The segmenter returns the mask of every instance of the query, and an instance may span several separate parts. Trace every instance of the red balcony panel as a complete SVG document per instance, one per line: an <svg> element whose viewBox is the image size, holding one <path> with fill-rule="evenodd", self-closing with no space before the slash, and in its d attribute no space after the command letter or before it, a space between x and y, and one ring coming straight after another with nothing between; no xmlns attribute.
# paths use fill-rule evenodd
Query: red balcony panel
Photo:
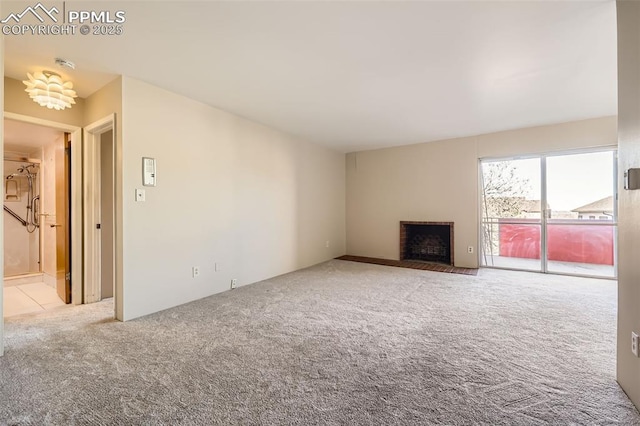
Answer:
<svg viewBox="0 0 640 426"><path fill-rule="evenodd" d="M533 259L540 259L540 225L510 224L499 224L500 256Z"/></svg>
<svg viewBox="0 0 640 426"><path fill-rule="evenodd" d="M609 265L613 265L614 226L582 225L558 225L548 225L548 260L583 263ZM540 226L513 224L499 224L500 256L521 258L540 259Z"/></svg>

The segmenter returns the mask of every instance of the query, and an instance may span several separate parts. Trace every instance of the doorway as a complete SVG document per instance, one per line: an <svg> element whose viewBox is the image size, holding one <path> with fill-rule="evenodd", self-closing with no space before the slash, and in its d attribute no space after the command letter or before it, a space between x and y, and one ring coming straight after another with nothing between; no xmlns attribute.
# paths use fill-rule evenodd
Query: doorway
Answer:
<svg viewBox="0 0 640 426"><path fill-rule="evenodd" d="M615 149L543 155L524 158L513 158L480 160L481 196L481 238L482 246L480 262L481 266L593 277L616 278L617 252L617 186L616 181L617 157Z"/></svg>
<svg viewBox="0 0 640 426"><path fill-rule="evenodd" d="M6 118L4 122L4 174L3 178L4 250L4 317L21 314L37 312L63 305L71 302L70 265L69 183L70 179L69 154L70 134L59 129Z"/></svg>
<svg viewBox="0 0 640 426"><path fill-rule="evenodd" d="M85 200L83 215L83 226L85 230L83 234L84 279L85 284L84 303L93 303L115 295L115 181L115 140L114 136L115 116L111 115L87 126L84 130L83 169L83 196Z"/></svg>

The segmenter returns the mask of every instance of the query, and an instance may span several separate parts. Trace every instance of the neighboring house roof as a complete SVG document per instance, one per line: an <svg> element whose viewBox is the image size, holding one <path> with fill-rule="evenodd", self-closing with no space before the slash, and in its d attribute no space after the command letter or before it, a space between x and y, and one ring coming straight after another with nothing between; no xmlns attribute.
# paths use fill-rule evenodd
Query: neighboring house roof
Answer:
<svg viewBox="0 0 640 426"><path fill-rule="evenodd" d="M522 203L522 211L527 212L533 213L537 213L541 212L541 200L523 200Z"/></svg>
<svg viewBox="0 0 640 426"><path fill-rule="evenodd" d="M613 212L613 195L608 197L604 198L582 206L571 211L581 213L586 213Z"/></svg>

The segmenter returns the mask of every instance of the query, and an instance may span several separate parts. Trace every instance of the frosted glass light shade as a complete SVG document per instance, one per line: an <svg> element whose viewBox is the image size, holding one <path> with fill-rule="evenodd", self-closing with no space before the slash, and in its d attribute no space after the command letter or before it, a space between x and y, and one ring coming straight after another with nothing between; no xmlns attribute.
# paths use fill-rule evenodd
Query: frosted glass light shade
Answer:
<svg viewBox="0 0 640 426"><path fill-rule="evenodd" d="M71 107L75 102L74 98L77 97L76 93L73 89L73 85L70 81L64 83L59 75L51 72L37 72L33 74L27 73L28 79L22 82L28 87L25 90L34 101L40 105L50 109L61 110Z"/></svg>

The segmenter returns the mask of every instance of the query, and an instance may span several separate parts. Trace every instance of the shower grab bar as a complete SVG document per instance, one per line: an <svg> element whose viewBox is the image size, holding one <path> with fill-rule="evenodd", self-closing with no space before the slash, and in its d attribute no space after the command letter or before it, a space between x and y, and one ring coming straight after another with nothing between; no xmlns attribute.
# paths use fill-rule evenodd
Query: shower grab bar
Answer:
<svg viewBox="0 0 640 426"><path fill-rule="evenodd" d="M39 211L40 201L40 197L41 196L37 195L32 199L32 216L33 220L32 221L35 226L39 227L40 223L40 215Z"/></svg>
<svg viewBox="0 0 640 426"><path fill-rule="evenodd" d="M7 212L17 220L24 226L26 227L27 226L27 222L23 219L20 216L5 205L3 205L5 211Z"/></svg>

